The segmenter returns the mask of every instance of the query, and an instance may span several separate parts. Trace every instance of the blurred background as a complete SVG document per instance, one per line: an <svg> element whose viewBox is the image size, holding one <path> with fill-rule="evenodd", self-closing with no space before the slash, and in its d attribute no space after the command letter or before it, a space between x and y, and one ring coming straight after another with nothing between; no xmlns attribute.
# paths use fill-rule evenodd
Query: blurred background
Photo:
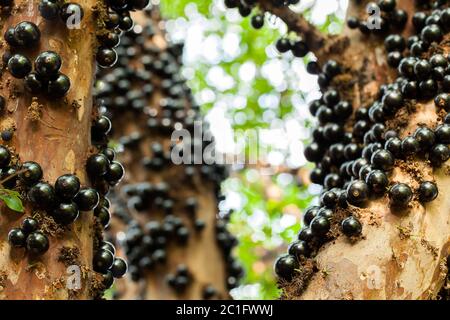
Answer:
<svg viewBox="0 0 450 320"><path fill-rule="evenodd" d="M222 0L152 0L152 4L159 5L170 39L175 42L184 42L183 73L215 136L217 150L226 155L227 159L243 155L258 161L233 161L231 177L223 183L222 188L226 197L220 204L220 210L224 212L233 211L229 229L240 241L235 253L245 268L246 273L241 286L230 291L234 299L277 299L279 295L273 273L273 263L277 255L285 251L288 244L294 240L301 226L301 217L304 209L315 202L321 188L309 182L309 166L303 155L303 148L309 141L314 120L308 111L308 103L320 96L316 77L306 73L306 64L315 58L310 52L305 58L296 58L291 53L281 55L275 48L276 39L289 34L286 25L278 18L267 15L263 29L256 30L251 26L250 17L242 18L236 9L226 9ZM326 33L339 33L342 29L348 0L301 0L299 4L291 8L300 13Z"/></svg>

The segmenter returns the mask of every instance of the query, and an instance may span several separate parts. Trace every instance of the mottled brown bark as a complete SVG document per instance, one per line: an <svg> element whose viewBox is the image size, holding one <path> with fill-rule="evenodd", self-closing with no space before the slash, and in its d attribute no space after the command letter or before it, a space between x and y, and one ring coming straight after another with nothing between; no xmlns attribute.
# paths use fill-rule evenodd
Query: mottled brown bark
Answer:
<svg viewBox="0 0 450 320"><path fill-rule="evenodd" d="M37 1L17 0L11 15L3 10L0 22L2 36L7 28L22 21L31 21L38 25L42 34L40 44L35 48L29 48L23 52L32 60L40 51L51 50L58 52L63 60L62 72L70 78L72 84L70 92L64 99L50 99L43 96L34 97L23 88L22 80L12 78L3 66L0 81L0 94L7 99L7 111L1 116L0 129L15 128L14 137L8 144L18 155L21 161L35 161L42 166L45 180L52 184L61 174L74 173L81 179L83 185L86 181L85 161L89 152L92 103L92 87L94 71L94 20L91 10L96 1L86 0L78 1L86 13L79 29L69 30L59 21L55 23L44 21L37 11ZM3 277L0 288L0 299L85 299L91 296L89 288L89 273L85 273L82 280L82 289L76 292L66 289L66 266L58 260L61 247L78 247L80 251L79 264L86 271L90 269L92 264L93 236L93 213L82 213L74 225L59 237L50 237L50 249L41 257L31 260L24 249L12 249L7 241L7 235L10 229L19 226L24 217L32 215L32 210L28 205L24 214L14 213L2 205L0 216L0 273ZM41 109L40 119L33 121L29 118L31 109L36 110ZM6 43L2 40L0 54L7 49Z"/></svg>
<svg viewBox="0 0 450 320"><path fill-rule="evenodd" d="M299 278L291 284L285 286L284 298L289 299L424 299L435 298L444 283L447 272L445 261L450 252L450 223L448 211L449 205L447 190L450 181L447 164L440 168L433 169L428 162L410 158L406 163L399 162L389 180L408 183L412 188L417 188L419 181L428 180L436 182L440 192L439 198L428 204L422 206L415 198L407 210L397 212L390 209L387 195L376 201L372 201L367 208L361 209L352 207L348 210L363 222L362 238L355 242L342 235L322 247L315 259L318 270L308 282L305 290L298 290ZM371 106L381 84L388 83L397 77L396 71L389 68L386 62L386 54L381 37L368 36L346 28L341 39L345 45L335 47L324 55L319 55L322 64L329 58L335 59L345 68L344 74L337 77L333 83L339 89L340 95L352 102L355 108ZM434 128L441 121L433 102L418 103L405 114L406 126L400 127L394 120L391 125L400 132L401 137L412 134L420 122ZM361 16L367 1L358 2L350 0L348 16ZM411 17L414 11L414 0L397 1L397 7L406 10ZM411 32L411 18L409 23L402 35L408 36ZM444 52L448 52L449 48L443 48Z"/></svg>

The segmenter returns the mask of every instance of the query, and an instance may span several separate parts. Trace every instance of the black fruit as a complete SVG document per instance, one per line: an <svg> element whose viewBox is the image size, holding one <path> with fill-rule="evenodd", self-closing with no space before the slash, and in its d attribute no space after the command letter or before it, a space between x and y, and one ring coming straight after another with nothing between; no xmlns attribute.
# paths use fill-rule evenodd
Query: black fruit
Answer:
<svg viewBox="0 0 450 320"><path fill-rule="evenodd" d="M325 235L330 229L330 223L329 219L323 216L317 216L311 221L310 226L313 235L318 236Z"/></svg>
<svg viewBox="0 0 450 320"><path fill-rule="evenodd" d="M100 47L97 52L96 58L97 62L101 67L106 68L112 67L117 61L118 57L116 51L113 49L105 47Z"/></svg>
<svg viewBox="0 0 450 320"><path fill-rule="evenodd" d="M62 64L61 58L56 52L52 51L45 51L40 53L35 60L34 64L36 72L42 77L49 79L54 79L58 74Z"/></svg>
<svg viewBox="0 0 450 320"><path fill-rule="evenodd" d="M390 188L389 193L389 197L391 201L391 204L395 207L404 207L412 200L413 194L411 188L407 185L403 183L396 183Z"/></svg>
<svg viewBox="0 0 450 320"><path fill-rule="evenodd" d="M63 225L67 225L72 223L78 218L79 212L77 205L73 202L69 202L71 203L60 203L53 212L53 216L57 222Z"/></svg>
<svg viewBox="0 0 450 320"><path fill-rule="evenodd" d="M1 145L0 146L0 168L4 168L8 166L11 159L11 155L8 149L5 147Z"/></svg>
<svg viewBox="0 0 450 320"><path fill-rule="evenodd" d="M13 230L12 228L8 234L8 240L10 244L14 247L24 247L26 242L26 235L21 228L15 228Z"/></svg>
<svg viewBox="0 0 450 320"><path fill-rule="evenodd" d="M105 274L112 266L114 261L114 257L112 253L107 250L100 250L95 253L95 254L93 258L93 267L94 271Z"/></svg>
<svg viewBox="0 0 450 320"><path fill-rule="evenodd" d="M29 217L23 220L21 228L26 235L27 233L27 235L37 230L39 226L39 224L37 220L33 218Z"/></svg>
<svg viewBox="0 0 450 320"><path fill-rule="evenodd" d="M368 199L369 193L369 188L367 184L363 181L361 180L356 180L349 184L349 185L347 189L347 201L351 204L356 206L360 206L364 204Z"/></svg>
<svg viewBox="0 0 450 320"><path fill-rule="evenodd" d="M362 230L362 226L358 219L352 216L350 216L342 221L341 226L343 233L347 236L355 236L361 234Z"/></svg>
<svg viewBox="0 0 450 320"><path fill-rule="evenodd" d="M79 192L75 198L75 203L77 204L80 211L89 211L94 209L97 205L99 201L99 195L96 190L95 190L91 188L82 188Z"/></svg>
<svg viewBox="0 0 450 320"><path fill-rule="evenodd" d="M70 80L67 76L63 74L59 74L54 80L50 80L48 83L47 92L50 97L59 98L60 98L66 95L70 88L71 84Z"/></svg>
<svg viewBox="0 0 450 320"><path fill-rule="evenodd" d="M44 254L49 248L49 241L46 235L38 231L32 233L27 237L26 241L26 245L27 249L31 254L40 255Z"/></svg>
<svg viewBox="0 0 450 320"><path fill-rule="evenodd" d="M274 266L275 272L278 277L288 281L291 280L295 272L299 265L297 259L293 256L288 254L286 255L280 256L276 261Z"/></svg>
<svg viewBox="0 0 450 320"><path fill-rule="evenodd" d="M426 181L421 183L418 190L419 196L419 200L422 202L429 202L435 199L438 195L438 189L435 183L428 181Z"/></svg>
<svg viewBox="0 0 450 320"><path fill-rule="evenodd" d="M59 7L58 3L54 2L50 0L41 0L38 7L40 13L42 17L48 20L54 20L58 17L60 8Z"/></svg>
<svg viewBox="0 0 450 320"><path fill-rule="evenodd" d="M39 42L41 34L39 29L34 23L26 21L23 21L16 25L16 26L14 30L14 35L16 40L20 46L24 46L28 47L33 46L37 43Z"/></svg>
<svg viewBox="0 0 450 320"><path fill-rule="evenodd" d="M95 154L91 156L87 160L86 164L86 168L88 173L91 177L100 177L105 175L108 171L109 165L110 165L109 161L105 155L103 154Z"/></svg>
<svg viewBox="0 0 450 320"><path fill-rule="evenodd" d="M110 270L115 278L120 278L124 276L126 274L128 266L127 265L126 261L121 258L117 257L118 258L115 258L112 266Z"/></svg>
<svg viewBox="0 0 450 320"><path fill-rule="evenodd" d="M29 185L33 185L37 183L41 179L42 179L43 174L41 166L37 163L32 161L28 161L23 163L21 170L25 170L25 171L19 174L20 179L26 184Z"/></svg>
<svg viewBox="0 0 450 320"><path fill-rule="evenodd" d="M53 187L47 183L43 182L39 182L30 189L28 193L28 197L31 202L35 205L41 208L46 209L50 209L54 207L56 203L56 196Z"/></svg>
<svg viewBox="0 0 450 320"><path fill-rule="evenodd" d="M32 68L31 62L28 58L23 55L19 54L15 54L9 59L8 64L8 69L12 76L16 78L23 78L31 72Z"/></svg>
<svg viewBox="0 0 450 320"><path fill-rule="evenodd" d="M295 257L299 258L302 256L306 257L308 255L309 251L307 244L305 241L295 241L289 246L288 251L289 254L294 256Z"/></svg>

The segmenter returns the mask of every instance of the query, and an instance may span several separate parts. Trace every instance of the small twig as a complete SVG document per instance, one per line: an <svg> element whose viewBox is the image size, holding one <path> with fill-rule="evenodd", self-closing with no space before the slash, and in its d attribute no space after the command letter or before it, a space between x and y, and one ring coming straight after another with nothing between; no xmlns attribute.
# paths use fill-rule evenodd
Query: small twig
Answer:
<svg viewBox="0 0 450 320"><path fill-rule="evenodd" d="M27 171L29 170L27 169L24 169L20 170L9 176L2 180L0 180L0 187L4 188L3 184L8 181L22 173L26 172Z"/></svg>

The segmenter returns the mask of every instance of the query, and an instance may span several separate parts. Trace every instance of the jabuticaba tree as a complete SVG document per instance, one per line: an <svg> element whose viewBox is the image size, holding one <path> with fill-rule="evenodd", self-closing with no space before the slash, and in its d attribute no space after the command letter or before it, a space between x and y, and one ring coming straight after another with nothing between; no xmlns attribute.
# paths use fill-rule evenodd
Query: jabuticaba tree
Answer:
<svg viewBox="0 0 450 320"><path fill-rule="evenodd" d="M208 130L181 73L183 45L168 42L156 7L135 18L142 23L123 36L117 50L121 57L114 69L100 72L96 86L98 102L105 110L104 117L109 117L113 125L113 137L116 147L121 151L118 156L126 169L124 181L111 199L113 208L114 224L111 229L113 234L121 231L125 233L122 243L129 265L129 278L138 284L117 286L116 299L229 299L228 291L236 286L242 274L242 267L230 256L236 240L226 229L227 216L218 216L218 203L221 198L219 186L228 173L225 165L189 164L174 164L172 153L181 156L189 149L193 150L199 145L203 148L211 146L211 142L202 142L202 136L194 138L194 126L198 125L207 136ZM187 130L193 140L172 140L171 135L176 130Z"/></svg>
<svg viewBox="0 0 450 320"><path fill-rule="evenodd" d="M112 245L102 240L102 232L109 219L107 194L110 187L117 184L123 174L123 168L103 146L92 144L91 131L106 137L110 123L102 122L93 106L93 84L97 64L106 67L112 66L117 58L107 35L116 40L121 30L128 30L133 25L128 11L143 8L146 4L135 1L119 3L86 0L69 3L57 1L1 0L0 5L0 22L2 38L0 44L1 60L0 83L0 128L1 132L0 153L0 195L1 203L0 226L0 299L82 299L101 298L103 291L126 272L126 263L118 257L114 257L115 251Z"/></svg>
<svg viewBox="0 0 450 320"><path fill-rule="evenodd" d="M349 4L346 27L341 35L323 35L300 15L292 11L288 6L299 1L246 0L242 1L224 0L228 8L238 8L242 15L251 15L253 7L258 7L251 19L253 27L260 28L264 23L264 13L273 14L281 18L295 35L277 40L276 46L280 52L291 51L295 57L303 57L311 50L318 60L307 63L307 71L317 75L323 96L310 104L310 109L318 124L312 133L312 141L305 149L305 157L316 165L309 176L312 182L323 186L319 205L308 208L304 213L302 230L286 254L278 258L275 264L283 299L448 299L450 226L448 187L450 182L448 160L450 156L450 117L447 113L450 109L450 56L449 52L450 10L446 1L381 0L374 2L351 0Z"/></svg>

